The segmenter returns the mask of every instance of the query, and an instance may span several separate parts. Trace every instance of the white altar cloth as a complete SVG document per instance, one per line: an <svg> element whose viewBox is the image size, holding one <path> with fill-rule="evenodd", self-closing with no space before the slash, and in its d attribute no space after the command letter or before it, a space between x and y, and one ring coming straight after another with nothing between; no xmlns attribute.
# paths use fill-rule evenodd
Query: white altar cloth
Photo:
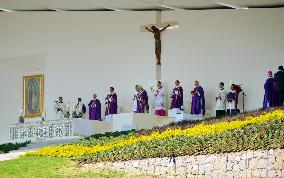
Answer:
<svg viewBox="0 0 284 178"><path fill-rule="evenodd" d="M11 124L10 127L10 138L11 140L15 140L20 139L18 140L37 139L41 138L46 139L56 138L63 137L69 137L73 135L72 124L72 120L68 119L65 119L61 120L53 120L38 122L31 122L25 123Z"/></svg>

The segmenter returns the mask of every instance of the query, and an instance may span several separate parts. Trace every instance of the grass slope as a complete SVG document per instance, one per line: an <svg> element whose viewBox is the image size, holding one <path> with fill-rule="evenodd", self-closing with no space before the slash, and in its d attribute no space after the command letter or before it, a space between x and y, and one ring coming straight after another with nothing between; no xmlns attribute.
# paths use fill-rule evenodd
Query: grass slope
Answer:
<svg viewBox="0 0 284 178"><path fill-rule="evenodd" d="M70 177L70 178L74 177L79 178L83 177L106 178L118 178L125 177L125 175L118 173L104 173L94 172L94 170L88 170L76 167L76 164L68 158L58 158L36 157L20 157L20 158L12 160L0 162L0 177L3 178L55 178Z"/></svg>

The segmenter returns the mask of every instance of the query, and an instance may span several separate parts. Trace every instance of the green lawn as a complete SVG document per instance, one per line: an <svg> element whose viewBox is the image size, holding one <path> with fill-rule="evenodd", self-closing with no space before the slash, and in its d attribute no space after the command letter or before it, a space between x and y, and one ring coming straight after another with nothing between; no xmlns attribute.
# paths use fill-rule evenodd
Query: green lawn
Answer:
<svg viewBox="0 0 284 178"><path fill-rule="evenodd" d="M89 170L85 170L81 168L76 167L76 164L72 161L68 159L64 158L58 158L36 157L22 157L13 160L5 161L0 161L0 177L3 178L50 178L73 177L83 177L106 178L112 178L131 177L118 173L100 173Z"/></svg>

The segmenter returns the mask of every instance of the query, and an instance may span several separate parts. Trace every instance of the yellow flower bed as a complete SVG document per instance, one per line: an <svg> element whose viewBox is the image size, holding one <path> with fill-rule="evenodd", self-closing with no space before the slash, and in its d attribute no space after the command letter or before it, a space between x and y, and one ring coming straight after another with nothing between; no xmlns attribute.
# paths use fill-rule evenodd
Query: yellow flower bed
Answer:
<svg viewBox="0 0 284 178"><path fill-rule="evenodd" d="M269 112L256 117L250 117L252 116L247 117L243 120L234 121L226 122L220 122L213 124L207 125L202 123L191 128L183 129L170 129L166 130L161 133L157 132L153 132L149 135L143 135L139 137L132 136L128 138L120 140L119 142L110 142L105 144L107 145L86 146L75 144L56 146L46 147L38 150L34 152L30 152L25 155L32 156L40 156L63 157L75 157L107 150L117 147L121 147L137 143L138 142L145 141L158 140L170 137L173 137L182 135L186 135L190 137L199 136L211 135L217 133L221 133L229 130L234 129L240 128L250 124L257 124L266 121L274 119L284 119L284 110L274 110L276 111Z"/></svg>

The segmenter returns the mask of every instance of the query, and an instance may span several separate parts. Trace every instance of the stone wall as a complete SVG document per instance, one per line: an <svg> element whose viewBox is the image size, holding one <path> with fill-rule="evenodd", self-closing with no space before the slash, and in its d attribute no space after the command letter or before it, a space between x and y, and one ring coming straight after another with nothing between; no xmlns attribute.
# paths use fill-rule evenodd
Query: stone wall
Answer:
<svg viewBox="0 0 284 178"><path fill-rule="evenodd" d="M284 177L284 149L272 149L270 150L246 151L234 153L216 154L209 155L187 156L176 157L175 165L168 157L160 158L153 158L141 160L97 163L93 164L86 164L82 167L106 171L110 170L113 171L120 171L132 174L154 175L161 177L218 177L216 178L229 177Z"/></svg>

